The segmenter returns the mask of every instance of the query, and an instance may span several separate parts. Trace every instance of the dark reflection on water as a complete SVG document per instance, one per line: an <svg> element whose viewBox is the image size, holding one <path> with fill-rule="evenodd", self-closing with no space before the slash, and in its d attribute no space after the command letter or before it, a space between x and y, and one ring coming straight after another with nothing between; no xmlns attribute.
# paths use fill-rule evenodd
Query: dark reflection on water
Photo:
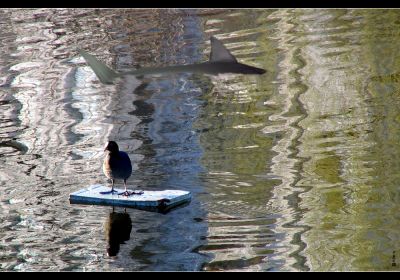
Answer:
<svg viewBox="0 0 400 280"><path fill-rule="evenodd" d="M398 10L287 10L145 10L25 9L27 10L0 10L0 270L114 270L263 270L395 270L392 264L393 250L399 247L398 143L399 103ZM184 189L194 193L191 204L166 214L129 209L112 211L109 207L74 205L68 203L69 193L90 185L107 183L101 168L104 142L114 140L130 155L134 168L128 184L146 189ZM269 74L261 76L241 76L227 75L215 77L187 74L129 78L113 86L102 85L82 59L76 56L76 45L121 71L134 67L198 63L207 60L210 35L220 38L241 62L267 69Z"/></svg>
<svg viewBox="0 0 400 280"><path fill-rule="evenodd" d="M114 208L113 211L109 215L105 223L106 238L108 243L107 250L107 255L112 257L117 255L120 249L121 244L123 244L130 239L130 236L132 228L132 221L129 215L126 211L121 213L117 212L114 212Z"/></svg>

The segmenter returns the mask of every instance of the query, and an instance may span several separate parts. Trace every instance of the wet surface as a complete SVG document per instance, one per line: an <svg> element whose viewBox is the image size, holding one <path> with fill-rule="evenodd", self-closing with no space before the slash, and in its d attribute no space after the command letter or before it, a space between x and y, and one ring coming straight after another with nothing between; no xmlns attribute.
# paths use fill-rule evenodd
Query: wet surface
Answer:
<svg viewBox="0 0 400 280"><path fill-rule="evenodd" d="M45 270L91 271L172 270L304 271L309 270L397 270L396 250L400 250L398 177L400 173L399 119L399 10L286 10L127 10L37 9L37 10L0 10L0 270L32 271ZM69 193L91 185L108 183L101 170L104 143L113 139L130 155L134 171L128 182L131 186L149 190L180 189L192 192L193 198L190 204L165 214L118 208L68 204ZM262 76L227 75L214 77L196 74L183 74L148 77L127 78L114 85L102 85L76 51L79 46L121 72L133 68L198 63L208 60L211 34L221 40L241 62L269 70Z"/></svg>

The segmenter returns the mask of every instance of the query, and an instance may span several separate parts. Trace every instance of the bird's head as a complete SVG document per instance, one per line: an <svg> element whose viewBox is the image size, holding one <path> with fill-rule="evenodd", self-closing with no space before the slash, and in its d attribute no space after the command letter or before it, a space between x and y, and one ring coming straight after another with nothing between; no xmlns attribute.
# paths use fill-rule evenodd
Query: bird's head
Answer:
<svg viewBox="0 0 400 280"><path fill-rule="evenodd" d="M119 152L119 148L116 142L112 141L108 141L106 145L104 151L109 151L111 153L117 153Z"/></svg>

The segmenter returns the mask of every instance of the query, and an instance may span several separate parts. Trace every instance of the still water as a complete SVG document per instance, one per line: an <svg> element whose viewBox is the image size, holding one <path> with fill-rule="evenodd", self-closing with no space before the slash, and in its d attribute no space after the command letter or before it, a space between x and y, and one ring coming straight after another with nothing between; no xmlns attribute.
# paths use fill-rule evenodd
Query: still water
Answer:
<svg viewBox="0 0 400 280"><path fill-rule="evenodd" d="M0 271L98 271L167 270L190 271L294 271L397 270L400 265L400 48L400 10L321 10L307 9L207 10L36 9L32 10L0 10ZM189 205L166 214L100 206L69 205L69 193L94 184L107 184L101 169L104 143L113 139L130 155L134 169L128 184L149 190L181 189L193 192L193 200ZM228 75L215 77L187 74L141 77L106 86L100 83L91 70L77 54L76 47L83 48L119 71L141 67L197 63L207 61L210 49L209 38L213 35L222 40L240 62L267 69L267 73L261 76Z"/></svg>

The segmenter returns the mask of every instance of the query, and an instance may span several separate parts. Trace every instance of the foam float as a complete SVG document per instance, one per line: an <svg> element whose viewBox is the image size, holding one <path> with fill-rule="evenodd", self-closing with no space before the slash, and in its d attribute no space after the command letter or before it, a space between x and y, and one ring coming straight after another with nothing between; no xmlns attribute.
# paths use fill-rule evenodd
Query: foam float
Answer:
<svg viewBox="0 0 400 280"><path fill-rule="evenodd" d="M125 207L157 212L165 212L182 205L190 203L192 197L190 191L176 190L150 191L146 190L142 190L143 194L133 194L129 196L119 195L119 194L124 192L124 189L113 188L118 192L113 193L101 194L101 192L109 192L111 187L100 185L94 185L75 192L71 193L69 198L71 204L101 205ZM139 190L135 190L137 193Z"/></svg>

